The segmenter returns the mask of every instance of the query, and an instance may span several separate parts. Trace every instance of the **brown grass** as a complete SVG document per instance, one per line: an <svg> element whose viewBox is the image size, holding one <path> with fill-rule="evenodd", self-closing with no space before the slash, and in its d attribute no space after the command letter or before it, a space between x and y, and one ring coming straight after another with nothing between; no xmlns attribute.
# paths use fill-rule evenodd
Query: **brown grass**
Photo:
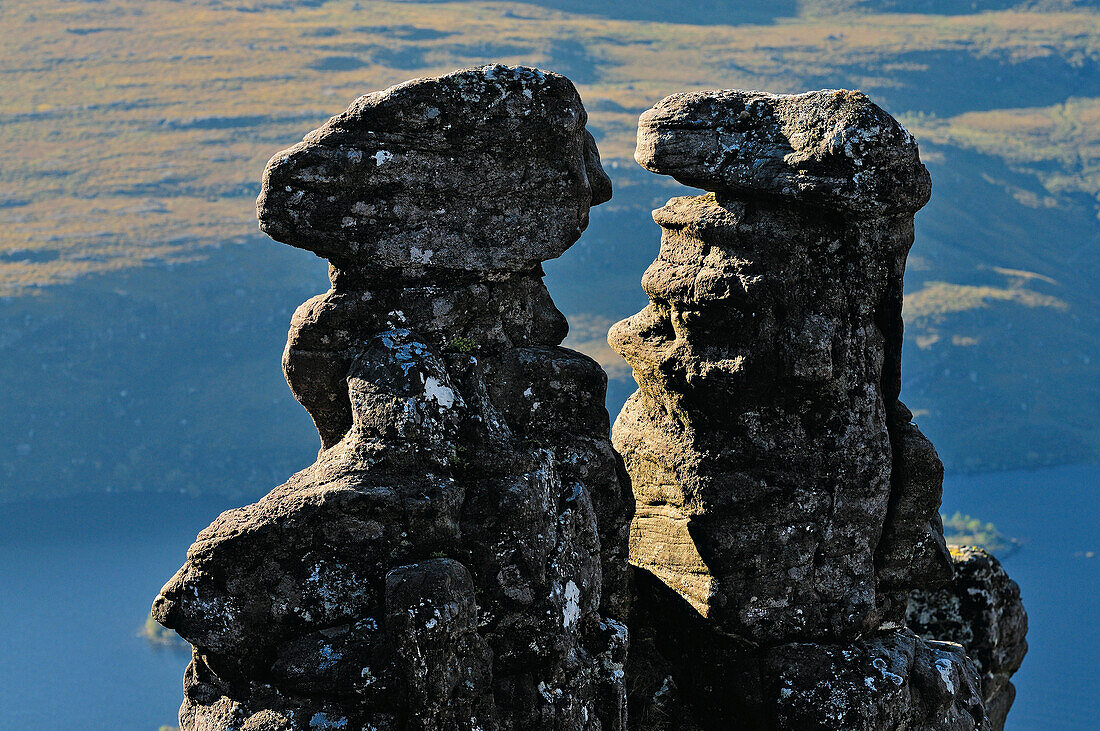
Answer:
<svg viewBox="0 0 1100 731"><path fill-rule="evenodd" d="M882 83L889 83L888 59L912 51L959 50L1016 59L1045 55L1080 58L1100 55L1100 14L1087 12L1033 13L1004 12L952 17L896 14L805 16L762 26L700 26L611 20L561 13L517 3L328 2L318 7L290 9L248 0L225 5L188 0L107 0L97 3L5 0L0 10L0 250L0 296L24 293L86 274L202 255L203 248L254 233L252 200L265 160L361 94L409 78L491 60L562 68L563 58L548 39L570 39L583 49L581 89L606 158L631 159L637 112L674 90L736 86L791 91L805 87L806 77L859 65L882 68ZM1022 166L1054 160L1060 167L1043 178L1052 191L1094 189L1093 172L1081 183L1075 156L1091 159L1100 100L1079 100L1062 109L1022 110L922 122L921 131L939 140L1009 155ZM361 67L342 71L317 71L315 65L335 55L359 59ZM241 4L263 12L241 12Z"/></svg>

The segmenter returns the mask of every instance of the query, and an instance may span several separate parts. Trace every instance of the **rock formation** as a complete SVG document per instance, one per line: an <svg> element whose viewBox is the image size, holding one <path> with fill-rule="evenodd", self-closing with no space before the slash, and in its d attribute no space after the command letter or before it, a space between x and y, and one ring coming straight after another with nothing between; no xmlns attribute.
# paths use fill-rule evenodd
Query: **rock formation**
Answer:
<svg viewBox="0 0 1100 731"><path fill-rule="evenodd" d="M277 240L315 252L330 261L331 291L305 302L293 316L283 366L292 391L313 418L322 439L318 461L252 505L226 512L200 534L185 565L155 599L153 616L195 646L179 720L184 730L337 729L624 729L625 720L626 539L632 505L608 438L604 374L593 360L559 346L568 329L542 282L541 262L564 253L587 226L589 207L609 199L611 192L577 92L565 77L527 68L489 66L408 82L364 97L268 163L258 204L259 227Z"/></svg>
<svg viewBox="0 0 1100 731"><path fill-rule="evenodd" d="M902 275L913 236L913 215L930 197L930 180L913 139L896 121L858 92L824 91L788 97L735 90L671 95L641 116L636 158L645 168L711 192L674 199L653 214L663 231L659 256L642 278L650 306L612 328L608 341L631 364L639 387L615 422L612 440L626 462L636 500L629 559L637 569L638 598L632 625L632 723L638 728L979 729L986 723L978 672L959 644L921 639L904 625L909 591L939 587L953 576L938 514L943 466L900 400Z"/></svg>
<svg viewBox="0 0 1100 731"><path fill-rule="evenodd" d="M995 731L1002 730L1016 691L1009 679L1020 666L1027 651L1027 616L1021 601L1019 587L1007 575L995 557L980 548L950 546L955 572L952 582L937 589L915 591L911 594L906 620L912 629L924 637L955 641L963 646L981 674L982 689L991 728Z"/></svg>
<svg viewBox="0 0 1100 731"><path fill-rule="evenodd" d="M561 255L587 227L589 209L612 195L578 94L568 79L528 68L490 66L409 82L366 96L269 162L256 208L263 232L328 259L332 289L302 304L293 317L282 365L291 390L313 418L322 442L317 461L253 505L228 511L202 532L154 603L153 616L194 645L180 718L183 731L285 731L303 729L462 731L624 731L629 729L811 729L947 731L999 728L1013 698L1010 678L1027 648L1018 589L988 554L965 550L949 555L939 518L943 466L899 399L902 279L916 212L930 197L930 180L908 132L860 93L831 91L789 96L733 91L673 95L641 117L637 161L709 193L673 199L653 216L664 232L659 256L642 279L651 305L613 329L609 341L633 367L639 388L616 421L611 447L603 373L592 359L560 347L567 328L543 284L541 262Z"/></svg>

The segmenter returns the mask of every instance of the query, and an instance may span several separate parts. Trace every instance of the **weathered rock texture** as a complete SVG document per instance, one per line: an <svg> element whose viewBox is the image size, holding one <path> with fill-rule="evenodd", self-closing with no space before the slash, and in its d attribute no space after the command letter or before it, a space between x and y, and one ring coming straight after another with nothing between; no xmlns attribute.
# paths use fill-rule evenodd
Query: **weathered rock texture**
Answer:
<svg viewBox="0 0 1100 731"><path fill-rule="evenodd" d="M632 504L608 438L604 374L593 360L559 346L567 330L542 281L541 262L564 252L586 228L589 207L611 197L578 93L566 78L532 69L492 66L409 82L361 98L298 145L271 158L258 204L260 227L274 238L329 258L332 290L303 304L294 315L284 357L286 379L317 425L323 444L317 462L254 504L225 513L199 535L184 566L155 599L154 616L194 645L180 716L182 729L624 729L626 539Z"/></svg>
<svg viewBox="0 0 1100 731"><path fill-rule="evenodd" d="M917 634L960 643L976 664L981 675L982 688L991 727L995 731L1002 729L1015 696L1015 689L1009 678L1020 666L1027 651L1027 616L1021 601L1019 587L1006 574L998 561L989 553L979 548L950 546L956 574L950 583L937 589L915 591L911 594L907 615L907 623Z"/></svg>
<svg viewBox="0 0 1100 731"><path fill-rule="evenodd" d="M672 95L641 117L637 158L646 167L711 192L674 199L653 215L664 231L660 255L642 279L651 305L614 328L609 340L633 367L639 387L616 422L614 437L634 487L607 437L606 377L592 359L560 347L567 328L543 284L541 264L572 246L587 225L589 207L611 196L577 91L565 78L531 69L492 66L409 82L365 97L268 163L258 204L260 227L274 238L329 259L332 288L298 307L282 362L290 388L312 417L322 440L318 461L254 504L225 513L203 531L153 605L154 617L194 645L179 721L186 731L333 729L452 731L623 731L631 729L733 729L958 730L1000 728L1014 693L1009 679L1026 652L1026 623L1016 587L987 553L948 554L938 517L943 466L899 399L902 278L916 212L930 197L930 180L909 134L861 93L824 92L782 97L738 91Z"/></svg>
<svg viewBox="0 0 1100 731"><path fill-rule="evenodd" d="M943 465L900 401L902 275L913 236L913 215L930 197L930 181L911 135L861 93L831 90L786 97L738 90L671 95L641 116L636 157L640 165L710 193L674 199L653 214L663 231L660 254L641 280L651 305L611 329L610 344L630 363L639 386L616 421L612 437L632 479L637 511L631 528L630 561L637 568L638 608L632 622L632 725L637 728L980 729L986 722L978 670L958 644L922 639L904 626L909 591L941 587L953 574L938 515Z"/></svg>

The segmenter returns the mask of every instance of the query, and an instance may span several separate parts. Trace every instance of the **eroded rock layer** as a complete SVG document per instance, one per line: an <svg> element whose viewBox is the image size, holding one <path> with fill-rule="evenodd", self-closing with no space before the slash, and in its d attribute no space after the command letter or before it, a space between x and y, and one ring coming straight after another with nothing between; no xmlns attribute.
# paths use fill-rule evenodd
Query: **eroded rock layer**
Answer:
<svg viewBox="0 0 1100 731"><path fill-rule="evenodd" d="M198 536L185 565L156 598L154 616L194 645L180 718L184 730L275 729L624 729L625 723L626 535L632 509L608 435L604 374L593 360L560 346L567 328L542 282L541 262L565 252L587 225L588 208L611 197L581 101L568 79L533 69L491 66L408 82L365 97L268 163L258 207L261 228L275 238L329 258L332 290L303 304L294 315L283 362L287 381L316 423L323 444L317 462L254 504L226 512Z"/></svg>
<svg viewBox="0 0 1100 731"><path fill-rule="evenodd" d="M636 157L642 166L712 192L673 199L653 216L662 229L661 251L641 282L651 301L645 310L613 327L608 341L631 365L639 387L616 421L612 438L630 473L636 504L629 553L639 579L631 673L650 676L632 695L637 728L690 727L651 719L688 719L699 729L740 728L983 729L985 714L977 669L958 644L923 640L904 626L908 592L940 586L953 576L938 514L943 466L899 399L902 275L913 236L913 215L930 197L930 182L911 135L859 92L823 91L788 97L735 90L672 95L641 116Z"/></svg>

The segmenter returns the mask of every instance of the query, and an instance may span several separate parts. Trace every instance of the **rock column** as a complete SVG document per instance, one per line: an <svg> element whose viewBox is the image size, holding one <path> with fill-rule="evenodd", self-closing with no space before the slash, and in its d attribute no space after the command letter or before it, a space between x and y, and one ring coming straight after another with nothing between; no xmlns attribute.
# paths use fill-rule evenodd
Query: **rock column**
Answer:
<svg viewBox="0 0 1100 731"><path fill-rule="evenodd" d="M580 97L566 78L528 68L490 66L406 83L364 97L268 163L258 204L260 227L272 237L329 259L332 289L302 305L294 315L283 361L288 384L313 418L322 440L318 461L254 504L225 513L199 535L184 566L155 599L154 617L194 645L180 717L183 730L276 729L624 729L626 537L632 506L607 436L606 377L593 360L559 346L568 329L542 282L541 262L562 255L587 226L589 208L611 195Z"/></svg>
<svg viewBox="0 0 1100 731"><path fill-rule="evenodd" d="M838 90L779 97L758 92L722 91L672 95L641 116L636 159L646 168L710 192L674 199L653 214L663 231L659 256L642 278L650 306L612 328L609 343L631 364L639 387L615 423L613 438L630 474L637 505L629 543L639 591L633 670L640 679L631 702L635 728L978 729L985 721L977 671L958 644L922 640L904 626L908 591L940 585L953 575L938 516L943 466L899 399L902 277L913 234L913 215L930 197L930 181L912 138L897 122L861 94Z"/></svg>

